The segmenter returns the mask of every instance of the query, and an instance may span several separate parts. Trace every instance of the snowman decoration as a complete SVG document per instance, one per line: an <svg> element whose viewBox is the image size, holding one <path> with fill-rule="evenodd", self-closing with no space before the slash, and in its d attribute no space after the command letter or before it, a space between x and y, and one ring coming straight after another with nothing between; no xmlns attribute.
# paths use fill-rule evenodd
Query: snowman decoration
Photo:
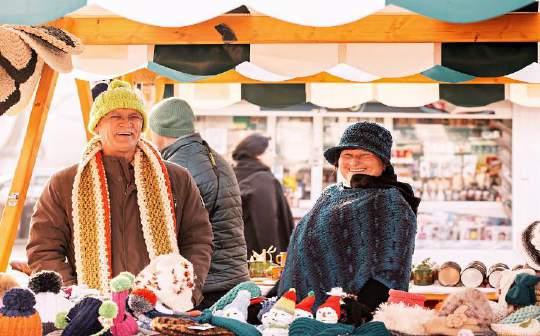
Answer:
<svg viewBox="0 0 540 336"><path fill-rule="evenodd" d="M233 319L245 323L247 320L248 312L248 308L250 304L251 295L249 291L245 290L240 290L237 295L232 302L224 307L223 310L216 311L214 315L218 316Z"/></svg>
<svg viewBox="0 0 540 336"><path fill-rule="evenodd" d="M294 319L296 300L296 292L294 288L288 290L274 305L270 310L262 316L262 336L284 336L288 335L289 327Z"/></svg>
<svg viewBox="0 0 540 336"><path fill-rule="evenodd" d="M316 320L325 323L338 323L341 312L340 306L341 304L341 297L345 294L341 288L332 288L331 292L327 293L329 296L325 302L318 307L316 314Z"/></svg>
<svg viewBox="0 0 540 336"><path fill-rule="evenodd" d="M306 297L298 304L296 306L295 310L294 319L301 318L309 318L313 319L312 307L315 302L315 296L313 291L310 291Z"/></svg>

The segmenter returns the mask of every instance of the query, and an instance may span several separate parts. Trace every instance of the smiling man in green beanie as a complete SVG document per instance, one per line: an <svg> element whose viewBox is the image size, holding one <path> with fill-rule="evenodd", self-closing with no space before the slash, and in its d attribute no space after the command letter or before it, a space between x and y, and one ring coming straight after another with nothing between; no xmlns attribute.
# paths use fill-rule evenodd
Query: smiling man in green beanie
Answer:
<svg viewBox="0 0 540 336"><path fill-rule="evenodd" d="M154 107L150 117L150 127L152 140L160 150L164 159L185 167L193 176L201 193L208 211L214 234L214 248L209 274L203 290L204 302L197 308L202 309L210 306L236 285L249 279L247 264L246 247L244 236L240 190L234 173L229 164L207 144L195 130L194 123L194 114L188 103L175 97L163 100Z"/></svg>
<svg viewBox="0 0 540 336"><path fill-rule="evenodd" d="M196 277L193 299L194 305L202 301L202 288L208 273L212 251L212 229L195 182L187 170L177 165L163 161L157 150L140 135L148 128L148 121L142 100L127 82L113 81L107 90L99 95L92 106L88 130L95 135L87 144L80 162L53 175L44 190L36 206L31 222L31 230L27 250L29 264L33 271L52 270L62 274L64 285L81 284L105 291L109 289L109 280L125 270L136 275L157 256L172 253L180 253L192 263Z"/></svg>

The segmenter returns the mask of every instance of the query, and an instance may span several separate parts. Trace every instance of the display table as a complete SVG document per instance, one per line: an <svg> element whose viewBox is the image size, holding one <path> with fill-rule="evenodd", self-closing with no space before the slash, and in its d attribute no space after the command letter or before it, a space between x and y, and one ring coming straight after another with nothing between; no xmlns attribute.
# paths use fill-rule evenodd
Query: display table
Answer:
<svg viewBox="0 0 540 336"><path fill-rule="evenodd" d="M424 295L427 301L441 301L445 299L448 295L465 289L465 287L446 287L438 285L422 286L418 286L411 283L409 286L409 292ZM498 298L497 292L495 288L475 288L477 289L485 294L489 300L497 300Z"/></svg>
<svg viewBox="0 0 540 336"><path fill-rule="evenodd" d="M409 286L409 292L424 295L427 301L443 301L448 295L465 289L465 287L446 287L438 285L422 286L418 286L411 283ZM261 288L262 295L264 295L275 285L276 281L268 278L252 278L251 280ZM497 292L495 288L476 288L485 294L489 300L497 300L498 298Z"/></svg>

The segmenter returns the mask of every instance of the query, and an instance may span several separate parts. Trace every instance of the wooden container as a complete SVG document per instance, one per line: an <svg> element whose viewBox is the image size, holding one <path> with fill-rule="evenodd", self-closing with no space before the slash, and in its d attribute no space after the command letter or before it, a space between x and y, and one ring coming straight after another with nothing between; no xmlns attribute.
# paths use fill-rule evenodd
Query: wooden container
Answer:
<svg viewBox="0 0 540 336"><path fill-rule="evenodd" d="M464 268L461 274L461 281L465 287L476 288L480 286L485 282L487 270L485 264L479 261L473 261Z"/></svg>
<svg viewBox="0 0 540 336"><path fill-rule="evenodd" d="M509 266L503 263L496 263L491 266L488 271L487 276L487 281L489 285L493 288L498 288L499 286L500 281L502 273L505 270L509 270Z"/></svg>
<svg viewBox="0 0 540 336"><path fill-rule="evenodd" d="M446 261L448 262L443 263L439 269L438 274L438 278L439 284L443 286L452 287L458 285L460 281L461 273L461 267L456 262L450 261Z"/></svg>

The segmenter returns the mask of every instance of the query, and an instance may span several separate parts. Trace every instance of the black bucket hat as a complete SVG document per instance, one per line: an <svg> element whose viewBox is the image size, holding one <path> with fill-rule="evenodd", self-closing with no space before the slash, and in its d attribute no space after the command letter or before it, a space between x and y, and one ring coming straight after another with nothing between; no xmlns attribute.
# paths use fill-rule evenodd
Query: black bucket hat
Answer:
<svg viewBox="0 0 540 336"><path fill-rule="evenodd" d="M359 122L348 127L343 134L338 145L330 148L324 152L324 156L329 163L335 166L337 164L341 151L347 149L363 149L373 153L381 159L385 165L390 165L392 141L392 135L387 129L375 123L367 122Z"/></svg>

